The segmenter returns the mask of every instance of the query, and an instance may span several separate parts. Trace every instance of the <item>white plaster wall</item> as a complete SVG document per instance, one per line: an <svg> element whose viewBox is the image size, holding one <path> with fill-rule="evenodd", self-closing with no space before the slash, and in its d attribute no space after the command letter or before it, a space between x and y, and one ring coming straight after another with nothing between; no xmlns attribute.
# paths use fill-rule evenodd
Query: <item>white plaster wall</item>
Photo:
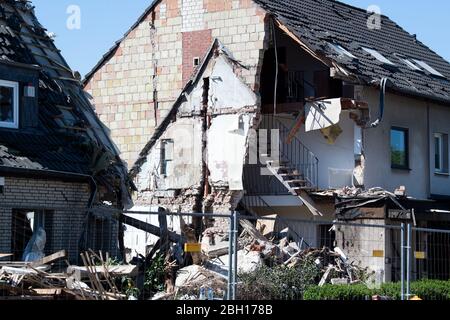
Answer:
<svg viewBox="0 0 450 320"><path fill-rule="evenodd" d="M199 185L202 175L202 121L198 118L181 118L168 127L166 131L160 140L167 139L172 139L174 142L174 158L168 167L168 175L165 177L160 175L160 142L154 147L148 156L147 161L142 167L141 172L138 176L137 183L139 191L150 190L168 190L189 188Z"/></svg>
<svg viewBox="0 0 450 320"><path fill-rule="evenodd" d="M304 125L296 136L319 160L319 188L324 189L328 189L332 183L330 183L330 170L335 171L340 171L350 175L349 178L349 183L351 183L351 174L353 171L355 166L354 147L355 138L354 131L355 125L354 121L349 118L349 112L341 112L339 125L343 131L334 144L329 144L320 131L306 132ZM281 116L280 119L287 128L291 128L294 124L294 120L288 120L284 118L287 116ZM342 187L347 186L347 184L339 186Z"/></svg>
<svg viewBox="0 0 450 320"><path fill-rule="evenodd" d="M208 166L210 173L210 182L213 184L228 184L231 190L243 190L243 184L242 180L243 174L243 169L247 147L246 145L250 128L254 118L254 114L248 114L240 115L236 114L234 115L224 115L213 118L210 129L208 131Z"/></svg>
<svg viewBox="0 0 450 320"><path fill-rule="evenodd" d="M406 186L407 194L414 197L424 199L428 198L429 172L427 126L427 107L425 102L418 100L391 94L386 96L385 116L380 126L374 129L368 129L364 130L364 148L366 157L365 184L367 188L377 187L381 187L389 191L393 191L400 186ZM410 170L391 169L390 132L392 126L408 128L409 132ZM363 94L363 99L369 103L371 114L374 121L378 116L379 92L373 89L365 88Z"/></svg>
<svg viewBox="0 0 450 320"><path fill-rule="evenodd" d="M228 108L239 109L254 106L257 104L257 98L254 92L237 77L233 70L233 67L229 61L221 55L215 62L213 69L210 76L210 87L209 104L213 110Z"/></svg>
<svg viewBox="0 0 450 320"><path fill-rule="evenodd" d="M148 246L152 246L158 241L159 237L138 229L132 226L126 225L126 229L124 233L124 247L132 252L129 253L130 258L136 256L139 254L146 256L146 250ZM159 227L158 214L143 214L143 212L158 212L158 207L152 206L135 206L129 211L134 212L140 212L135 214L126 214L127 216L155 226ZM181 230L180 217L176 216L167 216L167 225L169 230L181 234ZM189 220L185 221L189 223Z"/></svg>
<svg viewBox="0 0 450 320"><path fill-rule="evenodd" d="M434 159L435 149L433 137L435 133L441 133L450 135L450 107L429 104L430 112L430 161L431 165L430 167L431 187L430 191L432 195L445 196L450 196L450 176L448 175L436 174L434 168ZM450 160L450 154L446 155ZM450 153L450 146L448 149Z"/></svg>

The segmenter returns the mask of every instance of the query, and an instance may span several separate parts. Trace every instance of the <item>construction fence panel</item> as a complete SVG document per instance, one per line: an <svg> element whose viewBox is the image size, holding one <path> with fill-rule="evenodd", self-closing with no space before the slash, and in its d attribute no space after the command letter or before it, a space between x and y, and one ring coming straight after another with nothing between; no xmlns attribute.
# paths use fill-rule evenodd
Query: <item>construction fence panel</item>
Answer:
<svg viewBox="0 0 450 320"><path fill-rule="evenodd" d="M124 212L109 208L95 208L91 210L81 210L72 208L34 209L8 207L2 204L0 210L0 300L115 300L136 299L140 300L159 299L225 299L229 297L231 279L228 268L232 260L230 254L230 216L222 215L187 214L145 211Z"/></svg>
<svg viewBox="0 0 450 320"><path fill-rule="evenodd" d="M373 291L373 295L382 294L382 284L395 282L398 286L397 298L401 300L404 290L405 266L402 254L404 250L403 236L404 225L387 226L376 220L370 220L356 223L334 222L314 220L285 219L278 217L276 219L268 218L258 218L256 222L257 229L262 231L269 241L265 248L258 248L254 243L252 248L247 246L245 250L249 252L256 249L261 250L265 267L253 273L239 275L238 298L246 300L263 299L288 300L303 300L308 288L327 285L365 284ZM372 299L372 295L368 295L358 299Z"/></svg>
<svg viewBox="0 0 450 320"><path fill-rule="evenodd" d="M408 272L410 281L411 282L423 280L435 280L450 281L450 230L440 229L435 229L415 227L408 225L410 236L408 240L409 256L410 267ZM444 298L438 296L436 299ZM413 289L410 295L414 294Z"/></svg>

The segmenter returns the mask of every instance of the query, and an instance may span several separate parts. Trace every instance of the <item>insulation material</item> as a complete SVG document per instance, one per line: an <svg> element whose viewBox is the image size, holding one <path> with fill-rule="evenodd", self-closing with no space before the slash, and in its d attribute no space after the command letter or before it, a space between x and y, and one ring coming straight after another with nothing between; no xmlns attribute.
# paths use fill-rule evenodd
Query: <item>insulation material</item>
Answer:
<svg viewBox="0 0 450 320"><path fill-rule="evenodd" d="M326 100L318 101L316 102L306 103L305 107L306 113L306 121L305 126L306 132L324 129L330 127L339 123L340 119L340 115L342 111L341 99L330 99Z"/></svg>
<svg viewBox="0 0 450 320"><path fill-rule="evenodd" d="M320 130L326 140L327 140L328 144L335 144L335 143L337 139L343 132L342 128L338 125L337 124Z"/></svg>
<svg viewBox="0 0 450 320"><path fill-rule="evenodd" d="M242 82L234 72L233 67L225 56L219 56L216 60L210 76L210 92L209 96L210 104L214 110L227 108L240 109L257 105L257 98L254 92L246 85Z"/></svg>
<svg viewBox="0 0 450 320"><path fill-rule="evenodd" d="M210 180L212 184L221 184L225 183L229 185L229 189L233 191L244 190L243 185L242 176L247 147L247 143L249 131L253 122L254 115L250 114L244 115L227 115L219 116L213 119L212 124L208 132L208 165L210 173Z"/></svg>

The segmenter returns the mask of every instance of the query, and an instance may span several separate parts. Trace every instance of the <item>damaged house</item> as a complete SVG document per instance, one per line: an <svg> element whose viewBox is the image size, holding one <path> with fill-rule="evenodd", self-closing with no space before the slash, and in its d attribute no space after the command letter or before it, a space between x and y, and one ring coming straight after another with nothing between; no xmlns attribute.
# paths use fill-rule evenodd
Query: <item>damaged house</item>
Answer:
<svg viewBox="0 0 450 320"><path fill-rule="evenodd" d="M235 1L197 0L163 0L154 2L86 77L85 88L92 96L100 119L106 123L131 170L130 174L136 184L135 211L152 211L159 207L174 212L229 213L235 211L263 216L275 214L284 218L312 219L321 223L313 225L293 222L289 225L299 235L307 234L311 246L320 247L334 243L354 256L374 248L356 247L340 236L342 230L330 231L336 219L379 225L410 222L423 227L448 228L450 219L449 135L450 131L450 64L386 16L380 16L379 26L369 25L373 14L334 0L241 0ZM382 241L386 255L398 255L399 248L393 248L395 232L389 229L373 234L360 229L357 238ZM399 279L399 268L391 265L393 259L378 259L375 263L370 256L363 264L379 266L386 281ZM448 257L440 260L444 269L449 265ZM215 227L228 228L220 221L216 221Z"/></svg>
<svg viewBox="0 0 450 320"><path fill-rule="evenodd" d="M80 251L90 249L103 250L114 255L119 254L118 245L119 222L92 212L101 207L125 208L132 207L126 166L119 157L119 152L109 137L109 132L99 120L81 86L80 77L70 69L51 38L35 16L32 5L28 1L2 0L0 4L0 251L13 261L22 261L27 244L36 234L41 250L43 238L45 243L44 254L48 255L61 250L66 250L69 261L78 261Z"/></svg>

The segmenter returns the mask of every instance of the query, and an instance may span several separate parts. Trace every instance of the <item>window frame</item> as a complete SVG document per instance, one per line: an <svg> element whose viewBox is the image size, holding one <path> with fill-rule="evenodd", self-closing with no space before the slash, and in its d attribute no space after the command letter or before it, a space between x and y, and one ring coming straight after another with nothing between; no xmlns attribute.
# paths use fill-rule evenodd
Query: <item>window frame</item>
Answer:
<svg viewBox="0 0 450 320"><path fill-rule="evenodd" d="M173 160L174 154L173 156L175 146L174 145L174 140L172 139L162 139L160 143L161 143L160 148L160 174L165 177L169 176L168 168L168 164L172 162L174 159ZM172 153L171 157L166 157L168 148L168 145L171 145L172 150L171 148Z"/></svg>
<svg viewBox="0 0 450 320"><path fill-rule="evenodd" d="M390 132L390 147L391 163L391 167L392 169L405 170L411 170L410 167L410 161L409 140L410 142L409 135L409 130L408 128L392 126ZM405 143L404 141L405 147L405 162L407 162L403 165L394 164L392 154L393 156L392 143L392 132L394 131L403 132L405 136Z"/></svg>
<svg viewBox="0 0 450 320"><path fill-rule="evenodd" d="M435 159L434 170L435 174L449 174L449 167L448 169L449 159L448 152L449 148L448 143L449 139L448 134L442 133L434 133L433 137L434 143ZM440 166L438 169L436 166L436 157L437 153L436 144L436 139L440 140L439 141L439 153L440 157L439 162Z"/></svg>
<svg viewBox="0 0 450 320"><path fill-rule="evenodd" d="M18 129L19 127L19 83L17 82L5 80L0 79L0 86L3 87L12 88L13 90L13 115L14 121L12 122L8 122L0 121L0 128L14 129Z"/></svg>

